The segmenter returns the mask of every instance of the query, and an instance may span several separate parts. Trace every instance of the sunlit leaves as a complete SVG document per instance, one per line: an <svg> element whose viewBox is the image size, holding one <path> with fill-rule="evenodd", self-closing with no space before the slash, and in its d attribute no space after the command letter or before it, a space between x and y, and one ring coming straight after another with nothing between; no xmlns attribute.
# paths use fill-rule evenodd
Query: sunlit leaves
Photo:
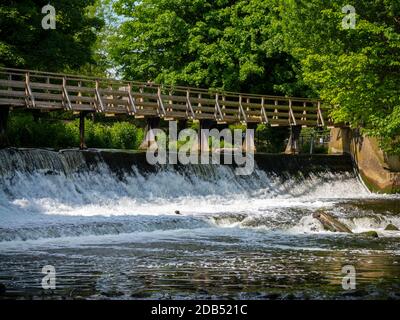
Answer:
<svg viewBox="0 0 400 320"><path fill-rule="evenodd" d="M353 126L361 126L364 133L379 137L383 146L388 152L400 154L400 145L398 137L400 133L399 108L400 102L400 42L399 25L400 7L396 0L385 0L355 1L351 4L356 8L357 16L356 29L342 29L340 23L343 16L340 8L347 2L339 1L301 0L280 0L287 5L285 10L281 10L280 21L284 37L285 49L301 61L303 76L305 82L319 93L321 97L333 107L331 113L336 122L346 122Z"/></svg>
<svg viewBox="0 0 400 320"><path fill-rule="evenodd" d="M113 39L109 47L113 57L123 76L140 80L153 80L166 83L180 84L264 93L307 95L302 82L299 82L293 69L296 68L296 61L281 50L279 36L275 29L278 25L273 18L277 13L273 10L276 0L221 0L217 1L205 0L144 0L134 5L132 0L117 0L114 9L127 20L118 29L118 36Z"/></svg>

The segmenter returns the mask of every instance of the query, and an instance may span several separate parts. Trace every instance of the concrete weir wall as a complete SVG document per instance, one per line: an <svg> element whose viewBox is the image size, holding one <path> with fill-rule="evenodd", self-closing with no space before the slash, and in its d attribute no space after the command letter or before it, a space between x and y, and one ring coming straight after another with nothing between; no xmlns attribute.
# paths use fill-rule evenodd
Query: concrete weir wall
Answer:
<svg viewBox="0 0 400 320"><path fill-rule="evenodd" d="M332 154L338 154L345 153L350 154L358 170L361 177L366 185L371 191L381 193L400 193L400 157L388 155L380 149L378 141L374 138L361 135L358 130L347 128L331 128L331 140L329 146L329 152Z"/></svg>

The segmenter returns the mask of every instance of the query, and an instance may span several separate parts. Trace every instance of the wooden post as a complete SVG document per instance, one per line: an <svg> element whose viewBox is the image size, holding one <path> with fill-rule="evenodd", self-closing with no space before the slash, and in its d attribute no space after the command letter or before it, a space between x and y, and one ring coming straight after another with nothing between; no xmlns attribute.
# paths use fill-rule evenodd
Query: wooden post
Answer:
<svg viewBox="0 0 400 320"><path fill-rule="evenodd" d="M86 111L80 111L79 131L80 131L80 150L88 149L85 143L85 117L87 113Z"/></svg>
<svg viewBox="0 0 400 320"><path fill-rule="evenodd" d="M154 134L153 129L159 128L160 122L160 118L158 117L150 117L146 119L146 126L144 140L139 147L139 149L143 150L152 149L156 149L158 148L155 135Z"/></svg>
<svg viewBox="0 0 400 320"><path fill-rule="evenodd" d="M190 99L190 91L191 90L187 89L186 94L187 113L188 118L194 119L195 117L195 113L192 106Z"/></svg>
<svg viewBox="0 0 400 320"><path fill-rule="evenodd" d="M292 109L292 101L293 100L289 99L289 124L294 125L292 126L297 126L296 120Z"/></svg>
<svg viewBox="0 0 400 320"><path fill-rule="evenodd" d="M257 125L256 123L247 123L247 129L245 135L245 139L242 146L242 150L245 152L255 152L256 150L256 148L254 138L254 132L256 131Z"/></svg>
<svg viewBox="0 0 400 320"><path fill-rule="evenodd" d="M310 154L312 155L314 151L314 133L311 134L310 145Z"/></svg>
<svg viewBox="0 0 400 320"><path fill-rule="evenodd" d="M7 125L9 114L9 107L7 106L0 106L0 148L5 147L9 145L9 143L6 131L7 129Z"/></svg>
<svg viewBox="0 0 400 320"><path fill-rule="evenodd" d="M239 120L242 122L246 122L247 124L247 117L245 111L244 113L244 109L242 105L242 97L240 94L239 99ZM242 120L241 116L242 114L243 118Z"/></svg>
<svg viewBox="0 0 400 320"><path fill-rule="evenodd" d="M199 131L198 135L199 143L198 142L200 152L208 152L210 148L209 149L208 136L203 130L209 130L217 123L215 122L216 121L203 119L199 121Z"/></svg>
<svg viewBox="0 0 400 320"><path fill-rule="evenodd" d="M298 154L299 152L299 140L302 127L301 125L297 125L295 126L291 126L290 129L291 131L289 139L285 152L287 154Z"/></svg>

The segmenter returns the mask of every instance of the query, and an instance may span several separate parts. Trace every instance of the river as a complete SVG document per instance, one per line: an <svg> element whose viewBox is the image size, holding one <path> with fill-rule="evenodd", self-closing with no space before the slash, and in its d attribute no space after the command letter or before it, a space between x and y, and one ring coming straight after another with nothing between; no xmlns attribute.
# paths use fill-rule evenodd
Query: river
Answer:
<svg viewBox="0 0 400 320"><path fill-rule="evenodd" d="M167 166L148 172L138 164L129 170L115 170L99 156L91 161L79 151L61 153L42 150L11 150L0 150L0 283L6 288L0 298L33 299L312 299L400 299L400 231L384 231L389 222L400 228L400 198L395 196L373 194L366 190L352 169L332 170L327 164L315 172L298 168L289 173L267 170L259 163L251 176L236 176L232 167L220 165L193 166L183 169ZM325 231L322 226L312 215L317 209L331 213L352 230L352 234ZM42 288L42 267L52 265L56 273L56 289L47 291ZM345 291L342 286L342 267L349 265L355 268L355 289ZM376 230L380 238L371 238L358 233Z"/></svg>

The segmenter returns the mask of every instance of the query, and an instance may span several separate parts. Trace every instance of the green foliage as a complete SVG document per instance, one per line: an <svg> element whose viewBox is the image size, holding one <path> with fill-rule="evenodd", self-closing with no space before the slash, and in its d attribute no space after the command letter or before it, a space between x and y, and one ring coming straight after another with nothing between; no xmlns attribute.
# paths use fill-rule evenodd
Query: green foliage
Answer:
<svg viewBox="0 0 400 320"><path fill-rule="evenodd" d="M325 146L318 145L314 145L312 151L313 154L327 154L328 152L328 148ZM302 153L306 154L310 153L311 146L311 142L309 141L305 142L307 143L302 144L299 152Z"/></svg>
<svg viewBox="0 0 400 320"><path fill-rule="evenodd" d="M11 115L8 127L7 132L11 145L18 147L48 147L56 149L76 147L79 146L79 120L64 122L59 120L43 119L39 119L39 121L35 121L32 114L25 114ZM99 148L132 149L138 149L139 145L143 138L143 129L139 128L128 122L116 122L112 124L108 124L96 123L91 120L85 120L85 139L88 147Z"/></svg>
<svg viewBox="0 0 400 320"><path fill-rule="evenodd" d="M219 139L219 141L213 137L209 137L208 140L208 144L210 148L210 149L219 148L233 148L234 146L233 144L228 142L223 139Z"/></svg>
<svg viewBox="0 0 400 320"><path fill-rule="evenodd" d="M69 127L68 129L61 121L50 122L34 121L32 114L25 114L10 117L7 132L11 145L19 147L19 146L30 147L49 147L56 148L69 147L74 146L75 141ZM77 136L79 138L79 132Z"/></svg>
<svg viewBox="0 0 400 320"><path fill-rule="evenodd" d="M239 130L244 131L246 130L246 125L242 124L235 123L237 124L231 124L229 125L229 129L233 131L232 132L235 130Z"/></svg>
<svg viewBox="0 0 400 320"><path fill-rule="evenodd" d="M9 67L19 67L37 69L49 71L76 70L89 63L95 64L92 58L93 46L96 41L96 33L102 26L102 20L90 15L88 9L94 4L94 0L52 0L51 4L56 8L56 29L43 30L41 23L44 16L41 12L42 7L48 4L48 1L20 0L18 1L6 1L6 5L0 5L0 64Z"/></svg>
<svg viewBox="0 0 400 320"><path fill-rule="evenodd" d="M190 128L194 130L198 131L200 127L200 125L199 121L194 122L194 121L188 123L188 128Z"/></svg>
<svg viewBox="0 0 400 320"><path fill-rule="evenodd" d="M257 125L256 134L257 137L260 142L257 146L257 151L262 152L275 153L279 153L284 151L285 147L285 140L290 136L290 132L288 127L271 127L264 124Z"/></svg>
<svg viewBox="0 0 400 320"><path fill-rule="evenodd" d="M312 151L313 154L324 154L328 153L328 149L326 141L328 141L327 136L329 136L329 130L322 130L319 128L307 127L302 129L300 134L299 143L299 153L310 153L311 147L311 143L313 144ZM319 140L322 138L323 144Z"/></svg>
<svg viewBox="0 0 400 320"><path fill-rule="evenodd" d="M141 141L137 141L137 128L131 124L127 122L116 122L110 129L111 137L111 141L114 148L123 149L134 149Z"/></svg>
<svg viewBox="0 0 400 320"><path fill-rule="evenodd" d="M348 123L354 127L361 127L366 134L380 138L382 147L390 153L400 154L400 18L400 2L396 0L356 0L351 3L356 9L356 29L342 29L342 20L344 16L341 9L349 1L291 0L281 0L281 16L279 21L284 39L286 50L301 62L304 81L317 92L324 101L332 107L331 114L336 122Z"/></svg>
<svg viewBox="0 0 400 320"><path fill-rule="evenodd" d="M218 88L254 92L307 95L304 85L296 78L297 62L289 55L280 50L280 43L275 36L276 25L272 18L276 13L272 10L274 0L224 0L220 1L208 0L145 0L141 1L125 0L117 0L114 6L116 13L123 17L123 22L110 40L108 46L111 55L123 76L128 78L146 81L150 80L165 83Z"/></svg>

